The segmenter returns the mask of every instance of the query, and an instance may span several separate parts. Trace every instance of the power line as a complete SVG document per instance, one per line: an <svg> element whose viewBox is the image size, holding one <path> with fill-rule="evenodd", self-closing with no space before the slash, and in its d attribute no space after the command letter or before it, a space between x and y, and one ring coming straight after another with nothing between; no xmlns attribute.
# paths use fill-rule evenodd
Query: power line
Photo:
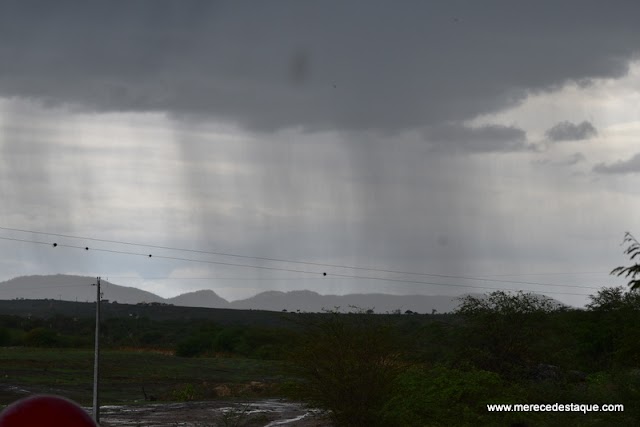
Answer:
<svg viewBox="0 0 640 427"><path fill-rule="evenodd" d="M135 243L116 240L101 239L71 235L4 227L0 227L0 230L4 230L60 237L125 245L204 254L222 256L277 262L281 262L313 266L347 269L385 273L409 275L478 281L499 283L544 286L567 287L594 289L600 289L597 287L593 287L574 285L565 285L527 281L521 281L494 279L487 278L492 276L479 277L439 274L419 272L412 272L397 270L372 268L313 262L264 257L252 256L220 252L164 246ZM190 260L193 261L223 265L238 266L243 266L273 270L309 273L309 272L291 269L259 266L252 266L248 265L199 260ZM174 257L163 257L167 259L185 260L184 258ZM115 253L127 253L122 251L112 251ZM158 259L164 256L155 255ZM136 255L144 255L137 253L130 253ZM502 275L496 275L492 277L499 277ZM103 249L105 252L110 250Z"/></svg>
<svg viewBox="0 0 640 427"><path fill-rule="evenodd" d="M484 278L493 277L505 277L528 276L534 276L557 275L575 275L596 274L609 275L609 272L603 271L591 271L589 272L560 272L538 273L527 273L505 274L482 275L478 277L486 277Z"/></svg>
<svg viewBox="0 0 640 427"><path fill-rule="evenodd" d="M259 269L277 271L283 271L317 275L321 273L311 271L283 268L231 263L217 261L193 259L181 257L176 257L150 254L106 249L100 248L92 248L73 245L62 244L38 241L23 239L0 237L0 239L47 245L64 247L78 249L89 250L128 255L151 257L163 259L202 263ZM445 286L462 287L467 288L517 290L504 288L469 285L449 284L401 279L384 278L369 276L364 276L350 275L335 273L330 273L330 276L353 279L375 280L402 283L423 284L439 286ZM497 281L507 283L521 283L548 286L589 289L600 289L600 287L594 287L578 285L571 285L549 284L530 282L523 282ZM547 291L547 293L563 294L563 293ZM587 295L582 294L578 294L564 293L570 295ZM442 276L445 277L456 278L456 276ZM322 273L324 277L328 273ZM469 278L471 281L476 279ZM536 291L528 290L532 292Z"/></svg>
<svg viewBox="0 0 640 427"><path fill-rule="evenodd" d="M0 239L45 245L56 247L62 247L85 250L90 250L96 251L154 258L221 265L250 268L269 270L294 272L299 273L316 275L321 273L313 271L280 268L276 267L259 266L243 264L228 263L224 262L158 255L125 251L121 251L99 248L90 248L86 246L79 246L23 239L0 237ZM352 279L360 279L402 283L464 288L477 289L484 289L514 291L539 292L541 290L517 289L469 285L442 283L401 279L385 278L370 276L351 275L336 273L329 273L323 272L322 275ZM543 284L538 284L549 286L578 288L591 289L599 289L601 288L575 285ZM544 293L566 295L589 296L588 294L584 294L550 291Z"/></svg>
<svg viewBox="0 0 640 427"><path fill-rule="evenodd" d="M108 276L108 278L115 279L122 279L153 280L230 280L253 281L283 281L306 280L326 280L331 278L329 277L151 277L129 276Z"/></svg>

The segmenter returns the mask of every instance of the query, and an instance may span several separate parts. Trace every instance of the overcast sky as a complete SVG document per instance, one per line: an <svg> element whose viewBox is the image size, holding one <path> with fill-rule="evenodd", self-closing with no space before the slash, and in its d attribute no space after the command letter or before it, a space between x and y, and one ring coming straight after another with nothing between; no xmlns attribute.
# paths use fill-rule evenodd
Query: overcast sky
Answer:
<svg viewBox="0 0 640 427"><path fill-rule="evenodd" d="M99 275L114 283L140 287L166 297L206 287L231 300L246 297L264 290L310 289L326 295L365 292L440 294L489 291L493 288L532 290L580 306L598 288L626 283L607 274L614 266L629 265L621 244L625 230L640 235L640 38L638 2L561 1L509 2L274 1L270 2L152 1L133 2L5 1L0 4L0 227L257 257L450 276L420 276L150 248L0 229L0 237L91 247L90 251L0 239L0 281L21 275L65 273ZM211 262L268 266L269 270L217 264ZM120 254L104 250L154 254L150 257ZM206 261L169 260L160 256ZM362 278L394 278L395 282Z"/></svg>

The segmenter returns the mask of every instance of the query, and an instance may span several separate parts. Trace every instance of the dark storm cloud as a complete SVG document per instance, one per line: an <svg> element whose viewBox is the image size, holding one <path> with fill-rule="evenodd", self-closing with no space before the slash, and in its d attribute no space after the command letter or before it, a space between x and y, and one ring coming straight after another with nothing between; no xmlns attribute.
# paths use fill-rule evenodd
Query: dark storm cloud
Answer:
<svg viewBox="0 0 640 427"><path fill-rule="evenodd" d="M510 127L499 125L490 125L474 128L458 125L445 125L428 128L425 132L425 138L432 146L434 150L451 152L460 151L479 153L496 152L519 151L527 149L526 138L526 133L521 129L514 127Z"/></svg>
<svg viewBox="0 0 640 427"><path fill-rule="evenodd" d="M325 129L394 131L461 121L516 105L530 93L553 89L570 80L581 81L601 77L620 77L626 73L629 59L640 50L640 35L635 18L640 12L640 4L633 2L610 4L592 1L541 1L524 4L508 2L383 2L379 1L271 2L225 2L193 1L175 2L157 0L130 2L49 2L7 1L0 4L0 56L4 61L0 77L0 95L37 98L54 104L69 103L100 111L167 111L179 115L222 118L254 129L269 130L290 127L312 130Z"/></svg>
<svg viewBox="0 0 640 427"><path fill-rule="evenodd" d="M172 147L165 156L175 156L155 184L168 186L162 194L150 191L135 172L114 181L104 171L103 160L94 149L61 155L58 140L66 137L111 142L95 135L101 127L73 134L61 113L59 136L44 131L33 138L5 130L0 142L3 214L13 224L32 214L31 228L73 232L74 228L96 231L96 221L126 240L163 244L160 229L179 246L262 256L419 271L493 271L502 261L509 271L566 259L563 245L547 245L563 228L565 215L546 215L551 204L529 203L527 171L507 162L485 162L487 156L438 156L428 152L481 153L511 152L529 149L524 129L512 126L465 126L471 119L516 105L530 94L557 89L567 82L623 76L640 47L636 18L640 5L579 1L497 2L392 2L368 1L216 2L212 1L54 2L0 1L0 97L17 97L82 111L168 112L157 125L172 127L164 141ZM168 149L150 133L122 133L124 143L141 151L122 150L122 164ZM26 139L45 141L23 164L15 162ZM0 115L5 123L21 122L37 128L39 117ZM144 195L155 201L160 195L166 203L140 206ZM172 195L170 180L185 186ZM71 158L64 172L57 159ZM92 114L82 114L80 121L93 121ZM92 216L88 208L109 214ZM229 166L217 172L217 163Z"/></svg>
<svg viewBox="0 0 640 427"><path fill-rule="evenodd" d="M621 174L640 173L640 152L629 159L628 160L620 161L608 165L604 163L600 163L594 166L593 171L598 173L607 174Z"/></svg>
<svg viewBox="0 0 640 427"><path fill-rule="evenodd" d="M551 141L576 141L589 139L597 135L597 130L590 122L584 121L577 125L567 121L558 123L546 131L545 136Z"/></svg>

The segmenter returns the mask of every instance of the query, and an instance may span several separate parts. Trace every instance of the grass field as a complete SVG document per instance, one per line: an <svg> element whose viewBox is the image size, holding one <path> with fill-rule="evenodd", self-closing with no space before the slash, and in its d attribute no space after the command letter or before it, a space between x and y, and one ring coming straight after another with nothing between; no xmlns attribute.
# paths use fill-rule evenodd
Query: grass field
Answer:
<svg viewBox="0 0 640 427"><path fill-rule="evenodd" d="M287 377L285 365L279 362L238 358L179 358L166 353L130 350L106 350L101 352L100 389L101 404L127 404L144 401L143 386L147 396L162 401L183 401L221 397L270 396L277 395L279 386ZM72 349L8 348L0 348L0 405L5 405L23 396L20 389L31 392L60 394L87 405L91 405L93 380L93 351Z"/></svg>

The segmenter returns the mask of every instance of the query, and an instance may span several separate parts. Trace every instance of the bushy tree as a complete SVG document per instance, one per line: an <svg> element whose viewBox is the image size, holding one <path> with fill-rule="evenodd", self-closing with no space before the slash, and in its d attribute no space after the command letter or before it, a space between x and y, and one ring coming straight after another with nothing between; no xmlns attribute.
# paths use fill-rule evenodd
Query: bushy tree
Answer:
<svg viewBox="0 0 640 427"><path fill-rule="evenodd" d="M211 349L213 344L213 337L208 333L199 333L190 336L177 344L175 351L176 356L181 357L194 357L202 354Z"/></svg>
<svg viewBox="0 0 640 427"><path fill-rule="evenodd" d="M589 295L590 302L587 305L587 309L595 311L606 311L626 309L640 309L640 293L635 291L627 291L621 286L601 289L594 295Z"/></svg>
<svg viewBox="0 0 640 427"><path fill-rule="evenodd" d="M57 347L61 345L61 341L60 338L56 332L50 329L42 327L38 327L31 330L25 335L24 341L27 346L38 347Z"/></svg>
<svg viewBox="0 0 640 427"><path fill-rule="evenodd" d="M399 358L399 351L396 336L390 325L384 323L379 316L363 313L341 313L336 311L310 317L305 319L303 342L292 356L303 382L296 390L298 397L318 407L329 410L335 424L339 426L370 426L385 425L380 419L380 412L385 404L391 397L395 380L404 367Z"/></svg>
<svg viewBox="0 0 640 427"><path fill-rule="evenodd" d="M563 306L546 297L522 292L510 293L503 291L496 291L480 297L470 295L460 298L461 302L456 312L464 318L461 340L459 342L461 355L476 364L478 367L510 376L522 376L529 365L541 362L550 363L544 346L531 346L535 342L545 342L540 338L551 335L549 314L563 310Z"/></svg>
<svg viewBox="0 0 640 427"><path fill-rule="evenodd" d="M558 310L563 307L552 299L542 295L537 295L520 291L513 293L502 291L495 291L489 294L479 297L469 295L459 298L461 302L455 312L464 316L474 316L486 314L495 314L504 316L535 313L548 313Z"/></svg>
<svg viewBox="0 0 640 427"><path fill-rule="evenodd" d="M636 279L636 277L640 272L640 264L637 263L628 267L620 266L613 269L610 274L620 276L624 274L626 278L632 277L628 284L628 286L633 290L640 289L640 279ZM624 237L623 244L628 243L629 245L624 252L625 254L630 255L630 260L633 260L636 256L640 255L640 244L630 232L626 232Z"/></svg>
<svg viewBox="0 0 640 427"><path fill-rule="evenodd" d="M10 344L11 340L11 336L8 329L3 327L0 327L0 346L7 346Z"/></svg>
<svg viewBox="0 0 640 427"><path fill-rule="evenodd" d="M591 302L587 305L589 318L591 325L581 341L589 357L607 368L629 366L637 366L640 362L640 291L626 289L622 286L611 288L603 288L594 295L589 296Z"/></svg>

